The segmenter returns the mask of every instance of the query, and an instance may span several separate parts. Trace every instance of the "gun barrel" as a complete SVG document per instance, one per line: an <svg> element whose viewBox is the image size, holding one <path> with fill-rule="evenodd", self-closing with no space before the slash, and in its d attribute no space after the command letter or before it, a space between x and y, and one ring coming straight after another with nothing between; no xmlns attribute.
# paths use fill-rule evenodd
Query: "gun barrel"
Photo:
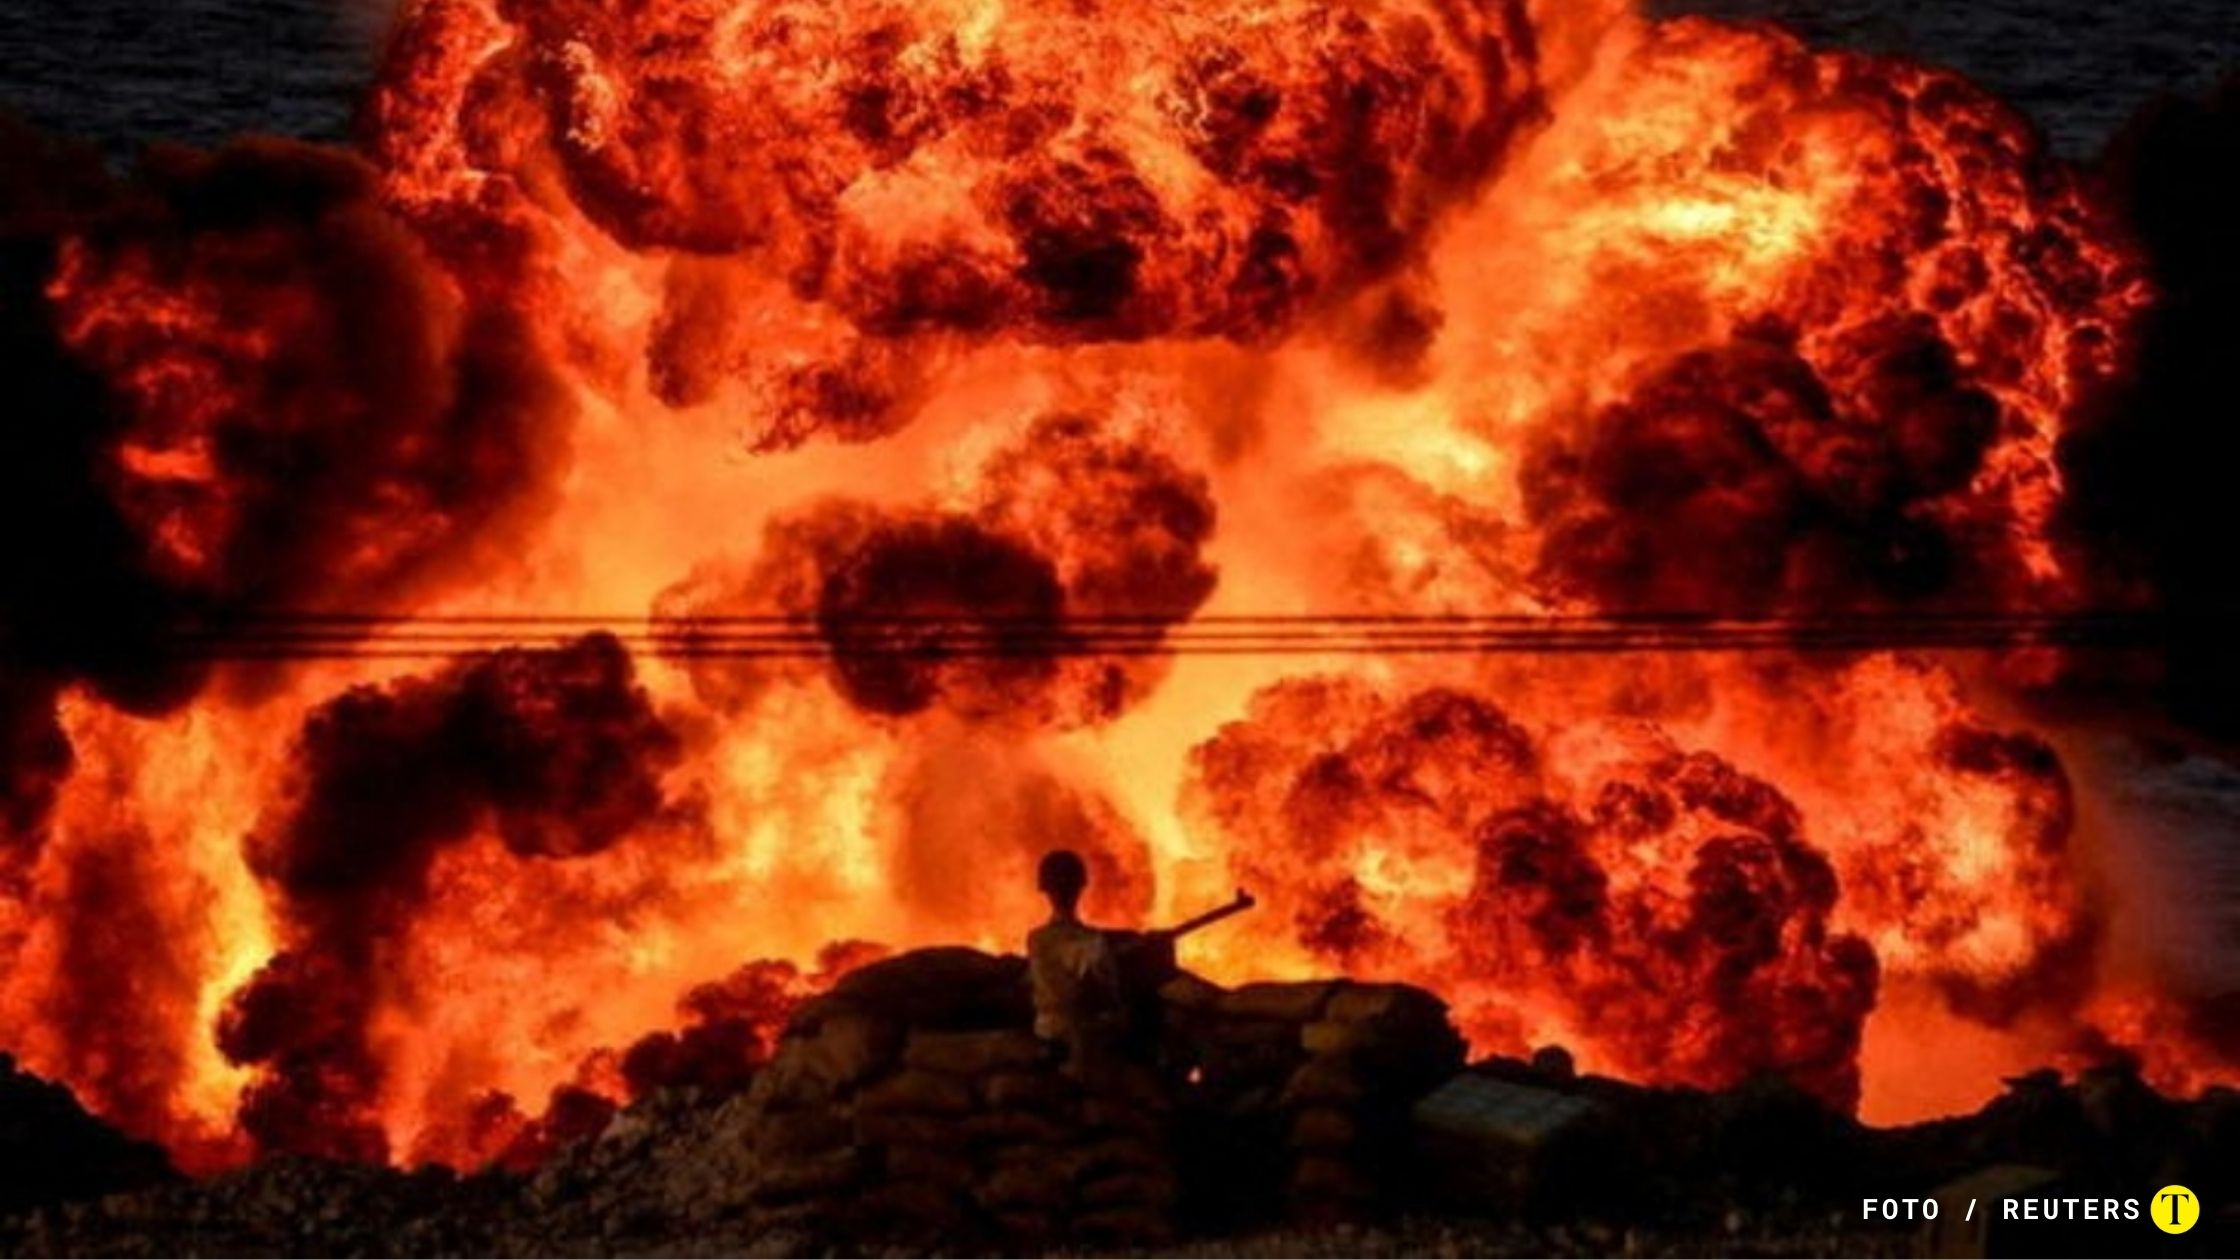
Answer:
<svg viewBox="0 0 2240 1260"><path fill-rule="evenodd" d="M1255 907L1256 901L1247 891L1239 889L1236 897L1226 904L1203 913L1169 929L1164 934L1171 939L1177 939L1196 932Z"/></svg>

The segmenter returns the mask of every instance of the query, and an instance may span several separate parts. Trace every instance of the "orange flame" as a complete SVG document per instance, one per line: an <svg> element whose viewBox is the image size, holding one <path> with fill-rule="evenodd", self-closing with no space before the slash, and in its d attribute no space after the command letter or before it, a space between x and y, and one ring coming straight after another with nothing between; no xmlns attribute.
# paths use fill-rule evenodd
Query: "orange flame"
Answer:
<svg viewBox="0 0 2240 1260"><path fill-rule="evenodd" d="M73 764L0 883L1 1001L21 1058L201 1166L276 1147L471 1163L535 1149L525 1110L619 1095L626 1048L678 1022L733 1020L731 1054L854 954L815 961L835 941L1012 947L1036 915L1031 862L1058 843L1090 854L1106 918L1171 916L1248 878L1267 909L1190 946L1189 961L1221 980L1345 967L1436 987L1482 1052L1564 1041L1590 1070L1716 1086L1773 1070L1882 1121L1972 1106L2016 1066L2142 1041L2157 1000L2100 974L2106 897L2060 756L2000 708L2020 656L1361 653L1325 619L1232 654L1223 640L1271 618L1817 614L2062 608L2081 594L2049 535L2063 426L2125 363L2146 290L2120 232L2012 112L1942 70L1807 47L1779 31L1485 0L831 3L426 0L407 9L366 112L362 157L252 147L165 173L156 195L62 241L47 292L58 337L107 398L99 484L161 593L221 637L275 650L142 695L90 668L55 685ZM2162 1044L2149 1069L2174 1087L2231 1078L2215 1049ZM1968 1048L1931 1091L1908 1068L1922 1044ZM751 1018L706 994L745 959L777 960L737 981ZM275 609L337 618L257 632Z"/></svg>

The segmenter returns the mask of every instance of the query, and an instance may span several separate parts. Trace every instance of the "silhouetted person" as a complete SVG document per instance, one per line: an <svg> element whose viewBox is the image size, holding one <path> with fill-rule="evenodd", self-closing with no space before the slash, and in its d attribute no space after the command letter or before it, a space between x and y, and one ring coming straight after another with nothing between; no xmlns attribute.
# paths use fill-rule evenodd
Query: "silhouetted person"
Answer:
<svg viewBox="0 0 2240 1260"><path fill-rule="evenodd" d="M1080 855L1061 848L1045 855L1038 866L1037 886L1051 904L1050 920L1030 932L1027 943L1037 1035L1064 1048L1066 1070L1078 1079L1095 1080L1109 1074L1128 1032L1129 1018L1117 951L1111 936L1082 922L1077 909L1089 875Z"/></svg>

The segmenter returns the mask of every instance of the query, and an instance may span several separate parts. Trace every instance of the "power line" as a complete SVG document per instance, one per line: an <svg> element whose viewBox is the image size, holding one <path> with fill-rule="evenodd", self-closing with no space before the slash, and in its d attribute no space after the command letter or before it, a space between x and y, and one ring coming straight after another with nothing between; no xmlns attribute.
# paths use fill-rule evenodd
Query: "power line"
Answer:
<svg viewBox="0 0 2240 1260"><path fill-rule="evenodd" d="M1942 611L1745 618L1692 613L1550 614L1211 614L1179 622L1151 615L1054 616L1037 613L903 613L822 617L776 615L634 616L523 613L410 615L373 612L274 612L118 634L91 633L58 640L134 646L161 657L213 660L433 659L513 648L554 649L602 633L635 651L688 660L900 655L939 658L1081 656L1135 657L1717 652L1861 652L1879 650L2003 650L2037 646L2113 650L2156 646L2178 629L2203 628L2162 614L2119 611L2032 613Z"/></svg>

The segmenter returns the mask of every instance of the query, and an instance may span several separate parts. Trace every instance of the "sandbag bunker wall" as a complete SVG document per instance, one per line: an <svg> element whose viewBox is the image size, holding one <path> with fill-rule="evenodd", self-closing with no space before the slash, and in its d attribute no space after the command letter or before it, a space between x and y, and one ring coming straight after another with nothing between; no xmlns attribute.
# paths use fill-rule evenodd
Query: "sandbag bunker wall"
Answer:
<svg viewBox="0 0 2240 1260"><path fill-rule="evenodd" d="M1410 1106L1461 1067L1465 1050L1436 997L1410 987L1334 981L1220 988L1184 973L1160 989L1156 1046L1086 1081L1074 1077L1030 1030L1021 960L939 949L901 957L858 971L798 1013L745 1102L754 1110L747 1202L757 1223L873 1237L973 1239L1021 1249L1060 1243L1145 1246L1208 1228L1279 1219L1368 1217L1399 1201L1404 1189Z"/></svg>

